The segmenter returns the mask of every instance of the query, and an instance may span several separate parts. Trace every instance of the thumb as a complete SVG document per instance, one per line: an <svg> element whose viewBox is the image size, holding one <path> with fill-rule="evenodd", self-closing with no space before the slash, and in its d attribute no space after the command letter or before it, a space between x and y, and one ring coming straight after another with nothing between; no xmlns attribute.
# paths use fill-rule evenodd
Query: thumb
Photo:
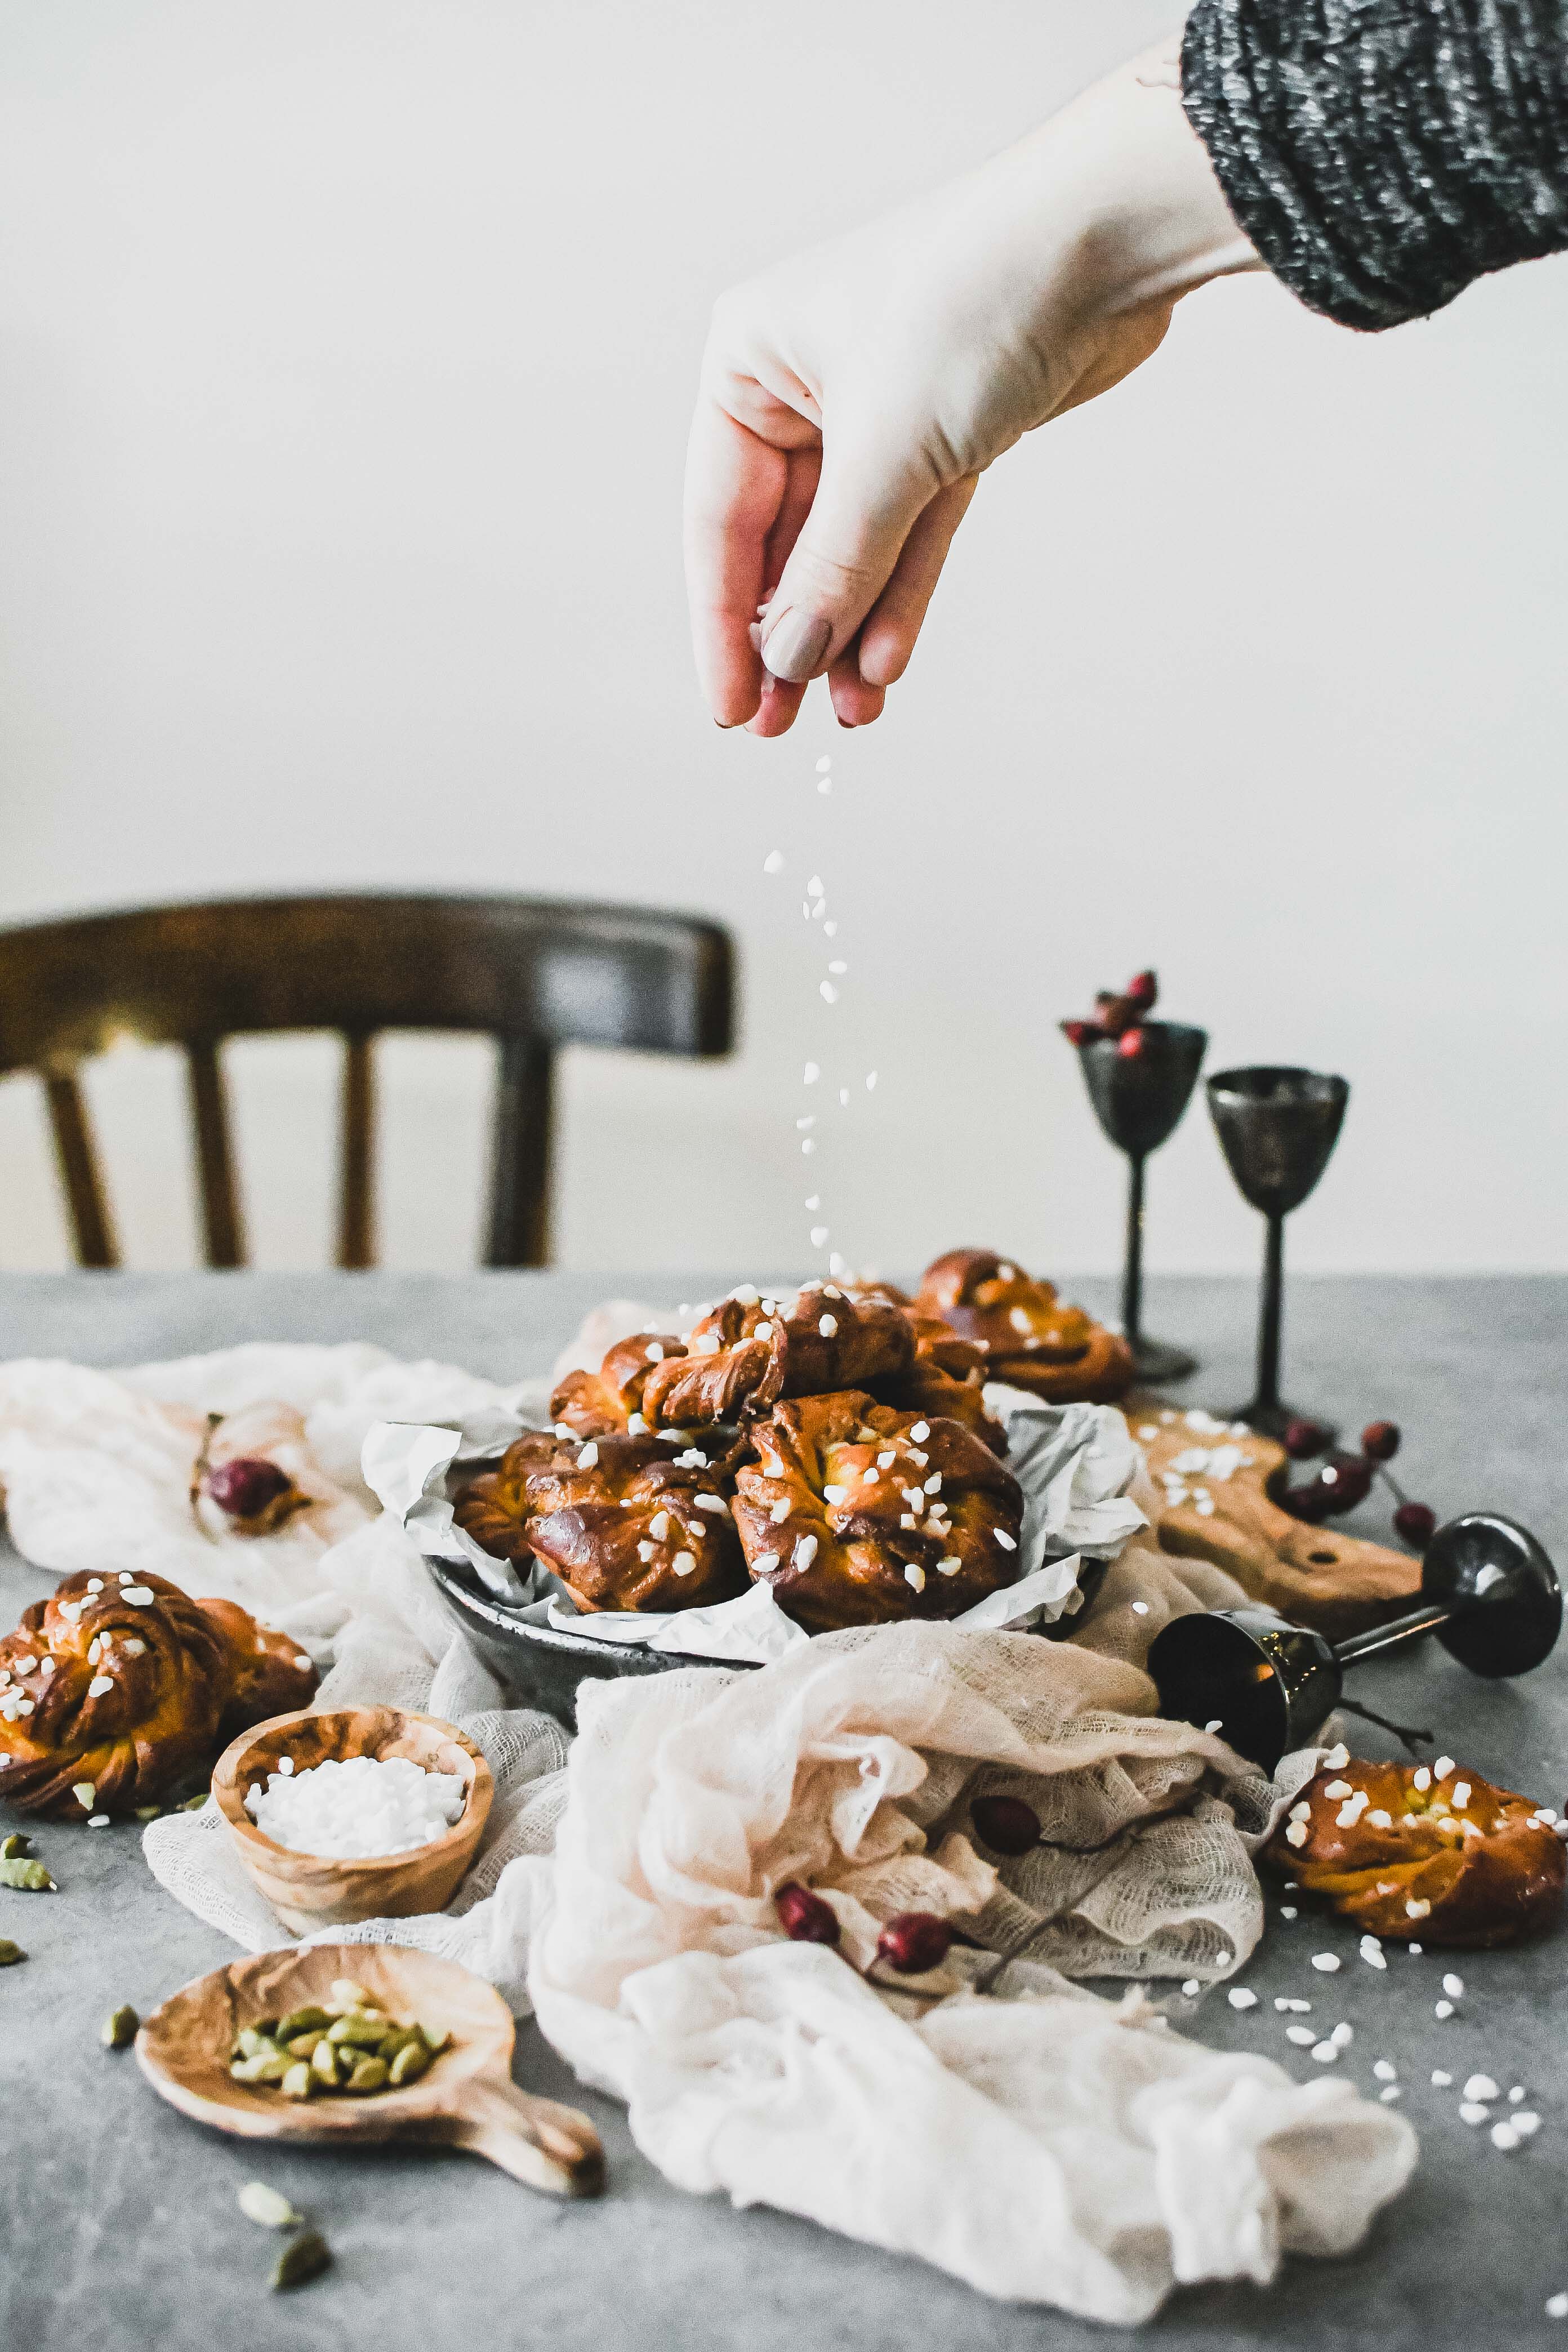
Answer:
<svg viewBox="0 0 1568 2352"><path fill-rule="evenodd" d="M910 530L939 485L918 457L908 463L860 433L825 430L821 472L812 503L760 626L759 649L767 671L781 679L801 684L824 672L852 640L894 570Z"/></svg>

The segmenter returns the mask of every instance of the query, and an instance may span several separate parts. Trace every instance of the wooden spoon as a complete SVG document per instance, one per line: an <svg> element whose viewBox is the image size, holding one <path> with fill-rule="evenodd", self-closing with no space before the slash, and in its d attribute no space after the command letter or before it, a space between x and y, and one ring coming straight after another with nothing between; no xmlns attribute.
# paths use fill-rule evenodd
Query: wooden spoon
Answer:
<svg viewBox="0 0 1568 2352"><path fill-rule="evenodd" d="M1203 1473L1181 1474L1189 1493L1184 1503L1165 1505L1155 1522L1158 1543L1166 1553L1206 1559L1234 1576L1250 1596L1334 1642L1400 1614L1410 1607L1420 1588L1421 1562L1408 1554L1289 1516L1272 1497L1289 1468L1284 1447L1254 1433L1235 1441L1245 1458L1226 1479L1206 1480ZM1184 1414L1151 1397L1133 1395L1121 1405L1157 1484L1190 1447L1211 1450L1232 1442L1228 1434L1192 1429ZM1213 1508L1205 1513L1197 1508L1196 1490L1206 1486Z"/></svg>
<svg viewBox="0 0 1568 2352"><path fill-rule="evenodd" d="M461 1966L413 1949L382 1945L322 1945L298 1951L278 1950L237 1961L180 1989L145 2021L134 2044L141 2068L158 2094L194 2119L241 2137L332 2143L403 2140L469 2148L533 2189L572 2197L597 2196L604 2187L603 2145L586 2115L517 2088L510 2078L514 2021L495 1989ZM286 2100L276 2087L237 2083L228 2072L233 2043L243 2028L329 1999L334 1979L352 1979L391 2017L451 2034L451 2043L415 2084L367 2095L326 2093L305 2101Z"/></svg>

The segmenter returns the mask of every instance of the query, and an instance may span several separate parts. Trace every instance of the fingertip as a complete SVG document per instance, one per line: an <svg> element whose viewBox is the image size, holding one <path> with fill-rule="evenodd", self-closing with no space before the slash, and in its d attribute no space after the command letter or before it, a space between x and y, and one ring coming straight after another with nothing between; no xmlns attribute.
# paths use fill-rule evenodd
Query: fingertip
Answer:
<svg viewBox="0 0 1568 2352"><path fill-rule="evenodd" d="M771 739L785 732L793 724L805 693L805 688L777 678L764 670L762 694L756 710L748 722L748 730L760 739Z"/></svg>
<svg viewBox="0 0 1568 2352"><path fill-rule="evenodd" d="M858 656L858 674L865 685L884 691L902 677L912 656L914 641L888 629L874 629L863 633Z"/></svg>
<svg viewBox="0 0 1568 2352"><path fill-rule="evenodd" d="M868 685L848 666L834 674L830 681L830 690L835 714L840 726L851 730L871 723L881 715L886 698L885 689L878 686Z"/></svg>

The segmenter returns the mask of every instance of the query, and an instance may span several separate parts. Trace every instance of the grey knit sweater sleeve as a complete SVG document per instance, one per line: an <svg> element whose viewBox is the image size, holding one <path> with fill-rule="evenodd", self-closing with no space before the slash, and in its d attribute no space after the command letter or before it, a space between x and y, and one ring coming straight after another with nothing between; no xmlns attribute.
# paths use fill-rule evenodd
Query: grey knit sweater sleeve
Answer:
<svg viewBox="0 0 1568 2352"><path fill-rule="evenodd" d="M1187 21L1183 49L1183 102L1211 157L1234 215L1268 267L1305 302L1347 326L1380 330L1444 307L1479 276L1568 247L1568 0L1198 0Z"/></svg>

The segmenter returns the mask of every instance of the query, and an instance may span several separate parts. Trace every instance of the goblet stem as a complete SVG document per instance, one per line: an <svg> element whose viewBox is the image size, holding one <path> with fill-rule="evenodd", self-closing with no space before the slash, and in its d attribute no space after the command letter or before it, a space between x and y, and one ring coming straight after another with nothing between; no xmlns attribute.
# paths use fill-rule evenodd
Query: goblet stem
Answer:
<svg viewBox="0 0 1568 2352"><path fill-rule="evenodd" d="M1449 1621L1454 1612L1447 1602L1428 1603L1405 1615L1350 1636L1334 1645L1336 1657L1343 1666L1398 1646L1434 1631Z"/></svg>
<svg viewBox="0 0 1568 2352"><path fill-rule="evenodd" d="M1259 1316L1255 1407L1276 1415L1280 1408L1279 1381L1281 1339L1284 1216L1276 1214L1267 1218L1265 1259Z"/></svg>
<svg viewBox="0 0 1568 2352"><path fill-rule="evenodd" d="M1136 1359L1142 1344L1142 1266L1144 1202L1144 1156L1129 1153L1129 1181L1125 1252L1121 1307L1121 1324L1124 1336Z"/></svg>

